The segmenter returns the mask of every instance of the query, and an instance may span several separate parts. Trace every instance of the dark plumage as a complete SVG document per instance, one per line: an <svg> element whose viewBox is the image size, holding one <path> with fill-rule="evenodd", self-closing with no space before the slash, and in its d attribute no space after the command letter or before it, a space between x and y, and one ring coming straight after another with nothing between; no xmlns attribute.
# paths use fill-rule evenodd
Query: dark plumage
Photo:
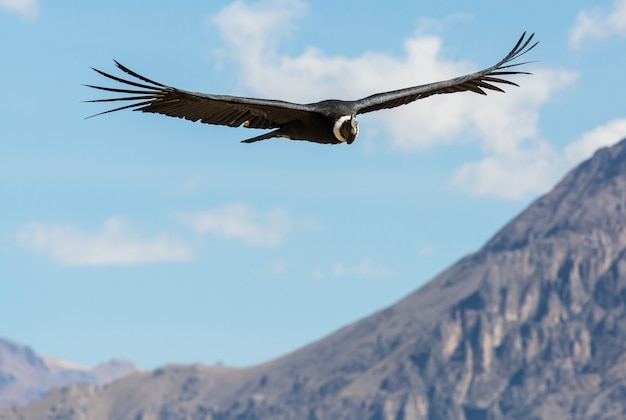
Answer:
<svg viewBox="0 0 626 420"><path fill-rule="evenodd" d="M98 74L131 87L120 88L86 85L92 88L130 95L121 97L88 101L95 102L131 101L130 104L103 112L98 115L129 108L138 111L156 113L210 124L274 130L242 142L249 143L276 137L284 137L295 140L304 140L326 144L352 143L358 134L356 115L402 105L436 94L470 91L484 95L489 90L504 92L497 84L518 85L501 77L510 75L530 73L509 69L527 63L510 63L536 46L538 42L531 43L534 33L527 37L525 32L515 46L503 59L493 66L474 73L448 80L372 95L356 101L327 100L309 104L300 104L282 101L200 93L187 91L157 83L138 74L115 61L117 67L138 81L128 80L94 69Z"/></svg>

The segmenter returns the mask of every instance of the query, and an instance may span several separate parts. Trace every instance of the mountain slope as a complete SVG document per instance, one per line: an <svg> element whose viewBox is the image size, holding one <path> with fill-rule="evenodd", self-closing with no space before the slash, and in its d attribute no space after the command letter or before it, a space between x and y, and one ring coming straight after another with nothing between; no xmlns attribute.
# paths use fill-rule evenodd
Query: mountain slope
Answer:
<svg viewBox="0 0 626 420"><path fill-rule="evenodd" d="M150 373L137 373L103 388L84 385L55 390L30 406L5 412L5 418L176 419L325 419L330 418L389 419L626 418L626 247L626 140L615 146L601 150L567 175L550 193L542 197L501 230L481 250L462 259L421 288L394 305L350 325L325 338L278 359L247 369L198 366L169 366Z"/></svg>
<svg viewBox="0 0 626 420"><path fill-rule="evenodd" d="M138 370L136 366L126 360L112 360L92 368L76 365L48 356L38 355L30 348L0 337L0 406L6 406L16 404L22 404L39 398L46 392L56 386L66 385L75 382L87 382L102 385Z"/></svg>

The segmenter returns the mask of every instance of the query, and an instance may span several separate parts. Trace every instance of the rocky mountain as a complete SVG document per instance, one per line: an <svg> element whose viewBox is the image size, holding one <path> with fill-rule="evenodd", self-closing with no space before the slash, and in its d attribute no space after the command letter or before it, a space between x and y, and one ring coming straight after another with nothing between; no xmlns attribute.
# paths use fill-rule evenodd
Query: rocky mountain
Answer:
<svg viewBox="0 0 626 420"><path fill-rule="evenodd" d="M100 385L106 384L138 370L138 368L130 362L123 360L112 360L92 368L76 365L53 357L36 354L31 348L0 337L0 406L7 406L17 404L23 404L38 399L53 387L65 385L77 382L85 382Z"/></svg>
<svg viewBox="0 0 626 420"><path fill-rule="evenodd" d="M571 172L549 193L539 198L474 254L468 255L409 296L391 306L288 355L251 368L236 369L219 366L168 366L152 372L136 373L105 387L78 385L53 390L36 403L2 412L0 418L11 419L473 419L626 419L626 140L613 147L603 149Z"/></svg>

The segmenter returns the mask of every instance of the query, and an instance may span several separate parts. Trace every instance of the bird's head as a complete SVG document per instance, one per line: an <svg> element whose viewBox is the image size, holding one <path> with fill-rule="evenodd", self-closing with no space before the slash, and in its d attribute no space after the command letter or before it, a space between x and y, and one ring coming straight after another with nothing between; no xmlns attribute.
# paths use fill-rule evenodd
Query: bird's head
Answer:
<svg viewBox="0 0 626 420"><path fill-rule="evenodd" d="M341 142L346 142L350 144L355 140L358 134L358 122L355 115L347 115L345 116L339 117L335 123L333 130L335 137Z"/></svg>

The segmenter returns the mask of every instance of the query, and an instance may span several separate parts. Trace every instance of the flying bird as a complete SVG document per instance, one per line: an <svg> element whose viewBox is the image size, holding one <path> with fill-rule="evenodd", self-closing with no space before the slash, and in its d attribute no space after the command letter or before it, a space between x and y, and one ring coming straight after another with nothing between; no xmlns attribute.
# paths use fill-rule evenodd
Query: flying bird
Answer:
<svg viewBox="0 0 626 420"><path fill-rule="evenodd" d="M487 90L505 92L497 84L519 86L501 77L519 74L531 74L511 69L528 63L511 63L535 47L539 42L532 43L534 34L527 36L525 31L512 50L496 64L483 70L448 80L376 94L355 101L328 100L307 104L301 104L277 100L208 94L188 91L161 84L138 74L114 60L117 68L136 79L130 80L115 76L94 68L96 72L125 86L115 88L91 85L84 86L129 96L92 100L86 102L107 102L128 101L132 103L93 115L99 115L125 109L161 114L209 124L273 130L241 142L250 143L277 137L328 144L353 143L359 132L356 115L404 105L437 94L469 91L485 95Z"/></svg>

